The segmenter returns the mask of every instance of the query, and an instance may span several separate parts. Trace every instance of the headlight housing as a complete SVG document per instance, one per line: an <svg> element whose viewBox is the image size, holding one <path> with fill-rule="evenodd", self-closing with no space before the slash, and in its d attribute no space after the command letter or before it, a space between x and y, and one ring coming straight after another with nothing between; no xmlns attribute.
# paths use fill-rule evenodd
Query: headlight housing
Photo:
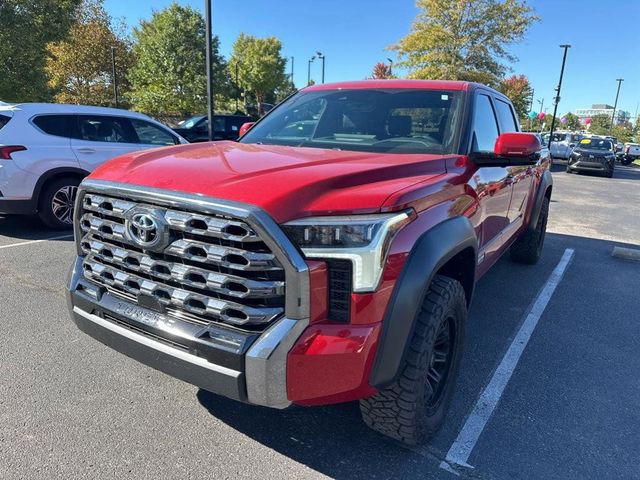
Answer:
<svg viewBox="0 0 640 480"><path fill-rule="evenodd" d="M312 217L291 221L281 226L287 235L302 251L306 258L351 260L353 266L353 292L370 292L376 289L380 281L390 242L399 229L411 221L415 215L413 210L398 213L366 215Z"/></svg>

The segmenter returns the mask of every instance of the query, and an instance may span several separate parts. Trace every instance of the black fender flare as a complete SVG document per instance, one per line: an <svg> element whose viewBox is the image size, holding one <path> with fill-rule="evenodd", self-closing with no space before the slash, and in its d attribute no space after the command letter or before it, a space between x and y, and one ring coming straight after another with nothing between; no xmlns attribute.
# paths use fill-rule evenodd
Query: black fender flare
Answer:
<svg viewBox="0 0 640 480"><path fill-rule="evenodd" d="M36 183L32 197L32 201L34 206L34 210L37 209L40 201L39 199L42 189L46 182L58 176L66 175L72 175L84 178L91 173L80 168L72 167L59 167L48 171L42 174Z"/></svg>
<svg viewBox="0 0 640 480"><path fill-rule="evenodd" d="M553 181L552 176L549 170L545 170L541 178L540 183L538 186L528 225L528 230L533 230L536 228L538 220L542 206L543 200L545 196L547 190L553 186Z"/></svg>
<svg viewBox="0 0 640 480"><path fill-rule="evenodd" d="M401 274L396 283L385 314L379 339L376 356L370 376L370 385L382 390L394 382L399 374L412 338L421 305L436 272L456 255L469 247L473 248L473 271L472 290L475 279L475 269L477 262L478 243L474 228L468 218L460 216L447 219L421 235L415 243L407 259ZM471 291L467 298L471 299Z"/></svg>

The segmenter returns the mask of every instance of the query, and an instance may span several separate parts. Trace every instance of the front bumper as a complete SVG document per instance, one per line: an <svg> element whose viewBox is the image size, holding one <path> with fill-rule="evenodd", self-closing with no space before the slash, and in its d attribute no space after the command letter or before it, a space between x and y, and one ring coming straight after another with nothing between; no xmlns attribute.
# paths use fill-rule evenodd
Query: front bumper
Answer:
<svg viewBox="0 0 640 480"><path fill-rule="evenodd" d="M568 167L573 170L596 171L607 171L613 169L615 160L611 160L585 159L573 159L573 158L569 160Z"/></svg>
<svg viewBox="0 0 640 480"><path fill-rule="evenodd" d="M286 379L287 354L306 326L307 322L282 318L260 335L231 329L194 325L144 308L116 297L104 289L84 280L82 273L82 258L78 257L73 267L68 284L67 298L71 317L80 330L108 346L144 364L206 390L243 402L275 408L285 408L291 404L287 396Z"/></svg>

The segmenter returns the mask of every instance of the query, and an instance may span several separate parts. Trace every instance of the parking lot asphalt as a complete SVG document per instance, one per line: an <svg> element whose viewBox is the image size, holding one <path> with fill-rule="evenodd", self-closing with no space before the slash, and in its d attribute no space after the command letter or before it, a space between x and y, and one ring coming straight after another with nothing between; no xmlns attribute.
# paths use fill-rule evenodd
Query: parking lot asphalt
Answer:
<svg viewBox="0 0 640 480"><path fill-rule="evenodd" d="M27 243L61 235L47 231L34 218L0 218L0 477L5 478L440 478L576 478L640 478L640 411L637 407L640 396L640 318L636 291L640 281L640 265L610 256L614 246L640 248L640 217L633 208L640 204L640 167L618 167L613 179L566 174L560 164L554 168L554 190L548 234L542 261L536 266L517 265L504 258L478 283L467 326L466 346L459 383L445 425L430 444L408 450L368 430L360 421L357 403L310 409L297 407L281 411L243 405L203 391L141 365L101 345L78 331L69 319L63 293L65 279L75 248L70 238ZM544 311L496 407L469 456L470 468L442 463L478 399L508 349L534 301L567 249L574 249L573 258Z"/></svg>

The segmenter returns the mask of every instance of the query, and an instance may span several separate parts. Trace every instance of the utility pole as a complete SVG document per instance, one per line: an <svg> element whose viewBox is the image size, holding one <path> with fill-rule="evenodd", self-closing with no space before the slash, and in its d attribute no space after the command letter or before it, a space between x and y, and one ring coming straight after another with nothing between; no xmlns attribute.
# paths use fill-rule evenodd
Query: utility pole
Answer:
<svg viewBox="0 0 640 480"><path fill-rule="evenodd" d="M561 88L566 60L568 48L572 46L568 44L564 44L559 47L564 49L564 51L561 69L559 83L556 89L556 95L554 99L554 111L550 129L549 144L549 149L551 149L551 143L552 143L555 124L557 112L558 105L560 101Z"/></svg>
<svg viewBox="0 0 640 480"><path fill-rule="evenodd" d="M213 89L212 66L212 25L211 0L205 0L206 41L206 58L207 80L207 106L208 128L208 140L212 142L214 135L213 124L214 106Z"/></svg>
<svg viewBox="0 0 640 480"><path fill-rule="evenodd" d="M238 110L238 103L240 94L239 79L239 71L238 66L239 62L237 60L235 63L235 82L237 91L236 92L236 113Z"/></svg>
<svg viewBox="0 0 640 480"><path fill-rule="evenodd" d="M325 54L324 56L321 52L317 52L316 54L318 58L322 60L322 66L321 83L325 83Z"/></svg>
<svg viewBox="0 0 640 480"><path fill-rule="evenodd" d="M111 49L112 65L112 82L113 86L114 102L115 108L119 107L118 95L117 82L116 63L115 58L115 53L116 47L112 45Z"/></svg>
<svg viewBox="0 0 640 480"><path fill-rule="evenodd" d="M611 126L612 130L615 125L615 114L617 106L620 91L621 85L621 83L625 80L621 78L615 79L618 83L616 96L612 115L611 124Z"/></svg>
<svg viewBox="0 0 640 480"><path fill-rule="evenodd" d="M307 86L310 85L311 81L311 64L315 59L317 57L313 56L308 60L308 79Z"/></svg>

